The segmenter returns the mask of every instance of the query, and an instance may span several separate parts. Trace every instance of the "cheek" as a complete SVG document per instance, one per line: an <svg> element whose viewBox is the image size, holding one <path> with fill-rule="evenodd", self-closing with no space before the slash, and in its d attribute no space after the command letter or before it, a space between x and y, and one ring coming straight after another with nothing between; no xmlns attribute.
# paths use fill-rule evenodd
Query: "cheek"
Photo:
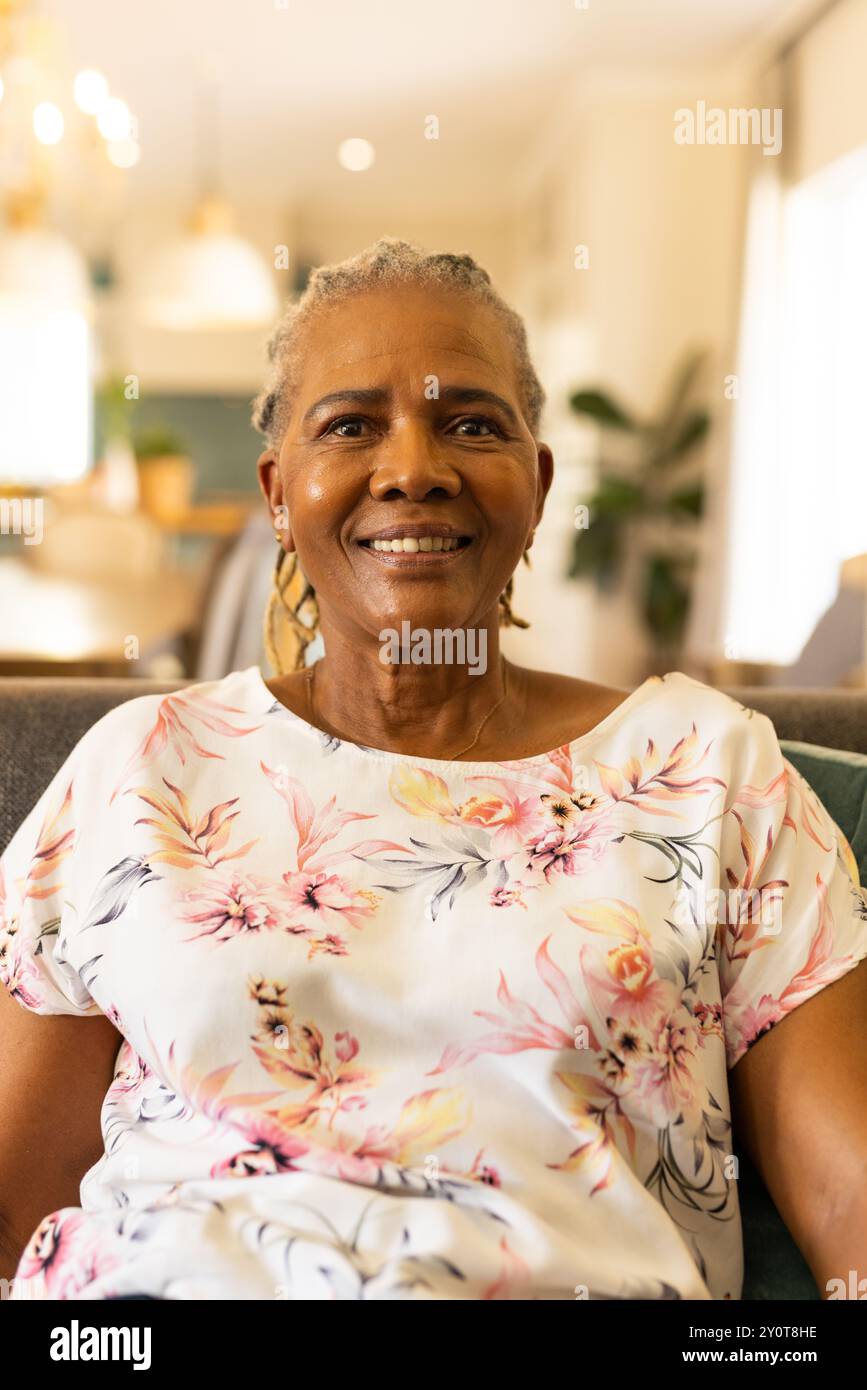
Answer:
<svg viewBox="0 0 867 1390"><path fill-rule="evenodd" d="M487 519L493 532L504 541L513 537L522 542L532 526L536 499L536 481L535 472L520 464L502 466L480 475L474 482L474 491L478 506Z"/></svg>
<svg viewBox="0 0 867 1390"><path fill-rule="evenodd" d="M301 546L315 544L326 536L338 536L347 518L351 513L366 485L366 475L360 479L356 471L341 465L342 461L320 458L314 464L294 459L287 464L284 486L296 541Z"/></svg>

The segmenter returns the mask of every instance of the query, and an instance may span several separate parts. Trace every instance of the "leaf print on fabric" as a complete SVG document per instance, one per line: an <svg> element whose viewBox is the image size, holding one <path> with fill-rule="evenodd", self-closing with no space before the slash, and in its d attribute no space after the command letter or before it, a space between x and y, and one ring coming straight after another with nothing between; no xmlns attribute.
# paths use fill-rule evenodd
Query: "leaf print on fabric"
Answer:
<svg viewBox="0 0 867 1390"><path fill-rule="evenodd" d="M659 850L671 867L671 873L652 882L678 881L686 875L703 876L702 850L714 855L714 846L701 837L722 812L710 818L698 829L675 835L628 827L620 808L628 805L647 815L684 817L680 811L658 805L659 801L686 801L726 786L724 780L701 771L714 743L711 739L700 753L695 723L689 734L677 740L668 755L658 752L654 740L648 739L643 760L631 756L622 770L594 760L602 791L575 785L576 773L568 745L541 763L531 759L508 766L510 775L476 774L465 779L485 789L464 800L454 797L444 779L425 768L400 766L392 771L388 788L395 803L413 815L462 830L463 838L442 831L437 844L411 837L416 859L387 859L383 863L405 883L375 885L394 892L422 883L428 888L427 913L434 921L445 902L453 908L458 894L493 873L492 905L505 906L522 900L499 893L512 877L523 881L521 888L542 887L560 877L575 877L600 866L611 848L631 838ZM513 874L509 866L516 858L521 866Z"/></svg>
<svg viewBox="0 0 867 1390"><path fill-rule="evenodd" d="M271 1104L281 1093L273 1093L258 1115L246 1115L241 1121L251 1146L221 1162L214 1174L235 1175L297 1167L359 1183L382 1185L386 1168L393 1169L401 1182L407 1169L464 1132L472 1118L463 1093L458 1088L432 1089L408 1097L394 1125L375 1123L358 1131L353 1118L368 1105L367 1094L379 1078L359 1061L359 1041L346 1032L335 1034L334 1047L329 1046L321 1029L313 1021L299 1022L287 1002L288 985L255 977L249 983L249 994L259 1007L259 1025L251 1040L253 1052L270 1077L279 1083L283 1092L295 1093L291 1101Z"/></svg>
<svg viewBox="0 0 867 1390"><path fill-rule="evenodd" d="M467 1066L483 1053L506 1055L534 1048L575 1054L580 1035L582 1049L600 1052L600 1043L564 972L549 958L547 938L536 952L536 971L553 996L570 1029L546 1022L532 1006L512 997L501 971L498 999L506 1012L506 1017L477 1010L476 1015L496 1025L496 1030L469 1044L450 1044L431 1075L459 1066ZM582 1141L563 1162L548 1162L548 1168L581 1173L591 1184L591 1195L612 1184L618 1155L612 1148L614 1136L612 1117L618 1121L630 1152L634 1150L634 1130L614 1091L602 1081L576 1073L556 1072L557 1077L570 1093L567 1111Z"/></svg>
<svg viewBox="0 0 867 1390"><path fill-rule="evenodd" d="M397 877L405 879L402 884L377 883L375 887L391 893L397 893L421 885L427 890L426 909L431 921L436 921L444 904L453 907L458 893L482 881L491 869L499 875L501 887L507 876L504 866L487 858L476 845L468 831L461 835L444 835L439 844L433 845L410 836L410 843L418 852L417 857L400 859L389 857L379 862Z"/></svg>
<svg viewBox="0 0 867 1390"><path fill-rule="evenodd" d="M273 1100L280 1095L280 1091L241 1092L227 1095L222 1092L241 1063L235 1062L215 1068L202 1076L193 1064L176 1062L176 1043L171 1041L165 1061L161 1057L148 1028L147 1021L143 1019L143 1027L154 1058L154 1067L164 1084L171 1088L181 1100L183 1107L176 1118L192 1119L197 1115L202 1115L213 1121L215 1126L228 1126L239 1130L247 1136L257 1132L257 1126L269 1125L271 1141L278 1136L278 1127L271 1124L267 1116L255 1113L267 1102Z"/></svg>
<svg viewBox="0 0 867 1390"><path fill-rule="evenodd" d="M405 1225L395 1246L383 1249L375 1236L390 1211L383 1196L372 1196L355 1218L340 1225L331 1213L300 1202L286 1202L286 1207L296 1214L288 1232L284 1223L251 1221L247 1224L254 1248L279 1251L286 1281L278 1288L278 1297L301 1296L354 1301L400 1297L421 1291L430 1297L460 1295L468 1276L453 1259L427 1249L413 1250L420 1237ZM439 1198L465 1211L478 1227L502 1230L503 1216L486 1208L474 1186L453 1181L446 1183L411 1183L416 1174L409 1174L404 1192Z"/></svg>
<svg viewBox="0 0 867 1390"><path fill-rule="evenodd" d="M810 940L804 961L777 997L771 994L763 995L754 1005L749 1002L750 991L739 980L724 993L723 1006L729 1038L729 1051L731 1055L739 1054L753 1044L759 1037L822 987L833 982L851 969L857 958L853 955L834 956L834 922L826 884L817 873L815 884L816 928ZM768 944L773 944L778 938L767 937ZM733 953L728 959L738 959ZM724 924L727 932L730 924Z"/></svg>
<svg viewBox="0 0 867 1390"><path fill-rule="evenodd" d="M323 846L335 839L345 825L358 820L377 819L374 814L339 810L336 805L336 797L332 795L321 809L317 811L311 798L299 781L288 774L285 768L269 768L263 761L259 767L285 802L297 836L295 856L298 871L319 872L336 863L345 863L349 858L363 859L386 850L406 851L406 846L393 841L376 839L358 841L342 849L323 854Z"/></svg>
<svg viewBox="0 0 867 1390"><path fill-rule="evenodd" d="M616 1165L620 1157L616 1147L616 1121L624 1135L631 1156L635 1154L635 1128L621 1109L617 1095L610 1087L592 1076L576 1072L557 1072L557 1078L569 1092L566 1109L581 1140L563 1162L547 1164L550 1169L579 1173L591 1183L590 1196L613 1185L616 1173Z"/></svg>
<svg viewBox="0 0 867 1390"><path fill-rule="evenodd" d="M168 795L141 788L128 790L158 814L136 818L135 825L147 827L153 834L147 857L149 863L163 863L175 869L208 871L208 877L179 893L177 906L180 920L197 928L185 941L208 938L220 944L256 932L279 930L310 939L308 959L318 954L346 955L346 943L339 930L348 925L358 929L375 914L380 898L370 890L356 888L341 875L325 872L323 866L365 858L387 849L405 850L405 846L391 841L362 840L329 854L323 850L348 822L373 817L337 810L333 796L319 813L301 786L282 770L273 771L262 763L262 769L285 800L298 836L296 852L297 872L288 871L275 884L250 871L220 869L230 861L245 858L260 841L256 836L236 848L227 848L235 823L241 815L240 797L232 797L196 815L184 790L162 777ZM124 867L140 862L130 860Z"/></svg>
<svg viewBox="0 0 867 1390"><path fill-rule="evenodd" d="M654 814L679 817L679 812L657 805L659 801L688 799L715 786L726 788L721 778L699 772L712 747L712 740L699 755L697 726L693 723L689 734L679 739L667 755L658 750L652 739L648 739L643 758L631 756L621 770L594 760L605 792L614 801L639 806L651 800Z"/></svg>
<svg viewBox="0 0 867 1390"><path fill-rule="evenodd" d="M546 754L541 760L535 758L512 760L498 764L512 775L517 774L522 783L541 783L567 795L572 793L575 787L575 771L573 765L572 746L567 744ZM486 776L474 777L468 780L491 780Z"/></svg>
<svg viewBox="0 0 867 1390"><path fill-rule="evenodd" d="M398 845L375 841L360 842L333 855L317 857L323 846L335 838L346 824L360 820L376 819L372 814L337 810L335 796L331 796L318 812L303 785L281 768L273 769L260 762L261 770L286 804L291 822L297 833L296 862L298 870L321 869L334 859L344 860L353 854L363 855L375 852L379 848L403 848Z"/></svg>
<svg viewBox="0 0 867 1390"><path fill-rule="evenodd" d="M230 852L224 853L235 821L239 814L237 797L210 808L198 818L192 813L188 798L182 790L163 777L162 782L170 791L172 799L149 791L145 788L131 789L125 795L136 795L159 814L155 817L140 817L133 824L150 826L158 832L155 838L158 848L148 855L150 862L164 862L179 868L195 868L202 862L212 869L227 861L244 857L257 842L257 837Z"/></svg>
<svg viewBox="0 0 867 1390"><path fill-rule="evenodd" d="M396 804L415 816L446 820L454 819L458 812L451 800L446 782L428 769L399 765L393 771L389 779L389 789Z"/></svg>
<svg viewBox="0 0 867 1390"><path fill-rule="evenodd" d="M506 1236L503 1236L500 1243L502 1258L502 1270L497 1280L485 1288L480 1296L483 1301L494 1301L502 1299L512 1300L532 1289L532 1275L528 1263L510 1247Z"/></svg>
<svg viewBox="0 0 867 1390"><path fill-rule="evenodd" d="M156 720L145 737L129 758L111 795L110 804L134 774L146 768L169 747L184 766L190 754L207 759L225 759L226 753L202 746L190 723L201 724L204 729L221 737L234 739L255 733L260 725L245 726L232 723L234 716L245 715L246 711L217 701L207 694L208 683L166 696L159 702Z"/></svg>
<svg viewBox="0 0 867 1390"><path fill-rule="evenodd" d="M548 952L549 937L542 942L535 955L536 970L543 983L552 995L568 1027L547 1022L532 1006L511 995L505 976L500 972L497 998L505 1013L500 1015L476 1009L475 1015L494 1025L494 1031L470 1043L452 1043L446 1047L437 1065L427 1074L436 1075L455 1067L467 1065L484 1053L506 1055L531 1049L568 1050L575 1049L576 1029L586 1028L588 1045L595 1050L599 1044L588 1019L565 974L551 959Z"/></svg>
<svg viewBox="0 0 867 1390"><path fill-rule="evenodd" d="M575 1161L595 1163L600 1182L607 1182L616 1161L588 1127L591 1120L599 1120L611 1142L622 1132L629 1152L633 1151L637 1126L653 1125L657 1133L657 1156L646 1183L680 1227L695 1210L726 1221L733 1214L733 1190L721 1168L731 1127L716 1099L704 1083L698 1057L708 1038L720 1036L720 1012L700 1006L697 993L709 970L713 956L713 929L706 927L703 940L694 942L693 955L678 962L671 978L659 978L650 932L635 907L620 899L598 899L567 909L565 914L578 928L615 941L602 957L589 943L579 948L582 976L593 1003L595 1016L604 1020L609 1044L595 1060L602 1079L599 1088L559 1078L575 1089L584 1108L577 1111L586 1123L585 1144L575 1151ZM609 1115L619 1121L617 1130L609 1127Z"/></svg>
<svg viewBox="0 0 867 1390"><path fill-rule="evenodd" d="M70 779L63 794L47 812L42 821L25 873L14 881L14 896L8 891L4 867L0 863L0 982L23 1007L39 1011L45 1006L46 998L43 982L33 960L26 957L28 948L37 956L42 954L46 940L57 937L61 919L56 910L58 896L63 891L63 877L56 877L60 867L72 852L75 844L75 831L71 818L73 783ZM28 947L20 933L21 918L25 910L36 911L31 905L50 899L56 900L36 929L35 943Z"/></svg>
<svg viewBox="0 0 867 1390"><path fill-rule="evenodd" d="M158 880L160 876L153 873L145 857L128 856L116 864L102 876L85 913L81 931L89 930L117 920L126 911L138 889Z"/></svg>
<svg viewBox="0 0 867 1390"><path fill-rule="evenodd" d="M73 851L76 833L70 821L73 796L73 784L71 780L58 806L46 816L40 829L32 860L24 880L19 886L21 906L29 899L41 900L51 896L57 891L57 885L46 882ZM2 874L0 870L0 895L3 895Z"/></svg>
<svg viewBox="0 0 867 1390"><path fill-rule="evenodd" d="M287 986L260 978L250 981L249 992L259 1007L259 1025L252 1041L253 1051L270 1077L289 1092L307 1091L307 1095L273 1112L281 1123L290 1128L303 1128L324 1119L331 1129L338 1114L358 1110L366 1105L365 1091L377 1084L378 1074L356 1063L359 1048L357 1040L345 1033L336 1035L332 1056L320 1029L310 1022L300 1024L286 1002Z"/></svg>
<svg viewBox="0 0 867 1390"><path fill-rule="evenodd" d="M103 1103L103 1134L107 1154L114 1152L126 1134L133 1130L140 1120L155 1118L154 1112L148 1112L143 1094L150 1079L158 1080L146 1063L125 1039L119 1052L114 1076Z"/></svg>
<svg viewBox="0 0 867 1390"><path fill-rule="evenodd" d="M740 834L740 847L745 866L739 876L730 865L725 870L729 891L722 894L718 930L725 957L729 962L746 958L751 952L770 946L775 938L767 929L773 925L775 915L781 905L788 880L770 879L759 883L774 849L773 829L769 826L760 852L743 818L737 810L732 810L732 815L737 822Z"/></svg>

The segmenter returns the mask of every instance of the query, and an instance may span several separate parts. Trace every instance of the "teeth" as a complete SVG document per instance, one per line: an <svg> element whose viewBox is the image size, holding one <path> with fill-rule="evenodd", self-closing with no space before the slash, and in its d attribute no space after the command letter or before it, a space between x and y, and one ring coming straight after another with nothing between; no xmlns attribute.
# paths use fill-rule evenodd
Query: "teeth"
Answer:
<svg viewBox="0 0 867 1390"><path fill-rule="evenodd" d="M420 538L412 537L397 538L392 540L384 540L376 539L369 543L375 550L393 553L408 553L450 551L457 549L459 544L458 539L453 537L435 537L425 536Z"/></svg>

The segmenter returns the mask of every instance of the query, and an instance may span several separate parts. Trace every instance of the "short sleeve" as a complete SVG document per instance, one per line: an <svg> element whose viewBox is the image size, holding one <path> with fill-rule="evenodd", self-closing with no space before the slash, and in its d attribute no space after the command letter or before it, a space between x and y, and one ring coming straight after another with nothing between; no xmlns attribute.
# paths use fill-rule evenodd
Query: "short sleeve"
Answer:
<svg viewBox="0 0 867 1390"><path fill-rule="evenodd" d="M0 859L0 981L22 1007L39 1014L95 1014L101 1012L75 969L63 956L66 935L74 922L75 911L69 900L70 883L78 847L76 784L80 774L80 743L70 754L15 833Z"/></svg>
<svg viewBox="0 0 867 1390"><path fill-rule="evenodd" d="M867 896L860 884L857 864L845 836L802 774L784 757L772 723L766 716L752 712L743 715L743 736L733 757L720 841L720 911L717 918L717 951L728 1068L733 1067L754 1042L794 1009L853 968L867 953Z"/></svg>

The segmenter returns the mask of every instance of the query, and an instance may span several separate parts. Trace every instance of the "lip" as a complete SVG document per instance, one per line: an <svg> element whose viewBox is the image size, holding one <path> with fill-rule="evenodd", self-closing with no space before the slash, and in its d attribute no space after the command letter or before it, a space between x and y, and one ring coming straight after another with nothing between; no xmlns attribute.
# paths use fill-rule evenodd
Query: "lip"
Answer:
<svg viewBox="0 0 867 1390"><path fill-rule="evenodd" d="M369 542L376 540L392 540L399 537L420 538L425 537L462 538L474 539L470 533L450 525L434 523L407 523L390 526L356 538L356 543Z"/></svg>
<svg viewBox="0 0 867 1390"><path fill-rule="evenodd" d="M376 564L383 564L391 570L426 570L433 566L437 567L455 563L472 548L475 537L457 527L436 521L404 521L399 525L386 525L378 530L356 538L356 544L362 555L367 556ZM468 543L453 550L420 550L396 552L392 550L375 550L372 541L394 541L398 537L412 537L417 540L423 537L440 537L454 539L464 539Z"/></svg>
<svg viewBox="0 0 867 1390"><path fill-rule="evenodd" d="M475 537L468 532L449 524L430 522L408 522L381 528L375 532L357 537L355 543L360 551L378 564L406 570L423 570L431 566L441 566L454 563L472 547ZM376 550L371 543L376 540L389 541L404 537L419 539L426 537L435 538L465 539L467 544L449 551L387 552Z"/></svg>

